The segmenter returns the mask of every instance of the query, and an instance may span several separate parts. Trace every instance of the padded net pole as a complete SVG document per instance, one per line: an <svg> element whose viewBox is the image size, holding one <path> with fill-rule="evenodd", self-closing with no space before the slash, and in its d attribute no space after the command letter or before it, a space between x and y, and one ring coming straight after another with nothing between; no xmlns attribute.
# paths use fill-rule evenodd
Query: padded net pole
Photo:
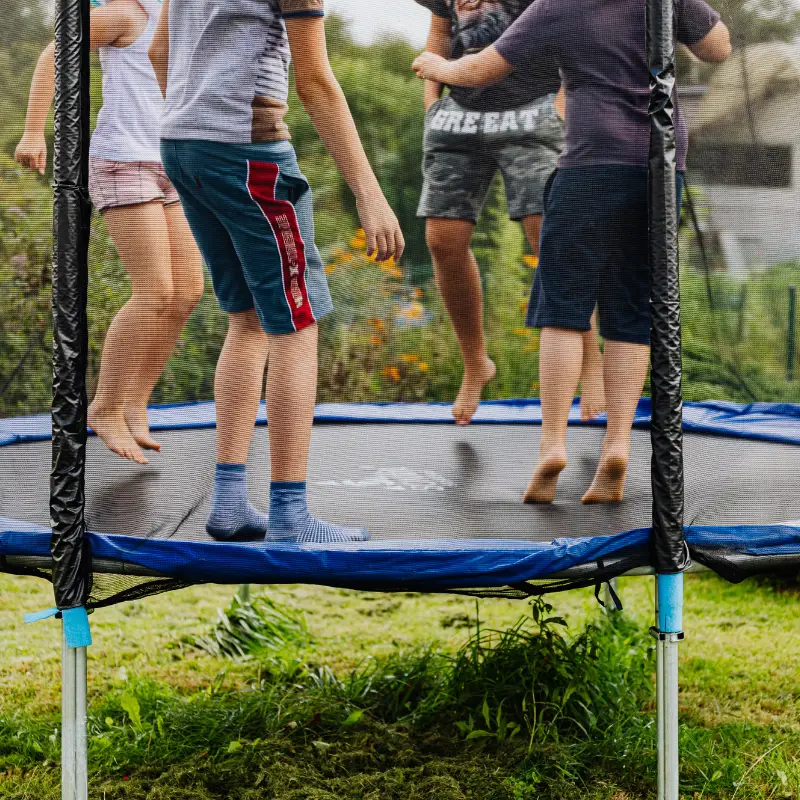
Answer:
<svg viewBox="0 0 800 800"><path fill-rule="evenodd" d="M684 533L684 504L682 366L676 170L675 94L676 88L674 13L673 0L646 0L646 19L648 63L650 73L649 236L651 336L652 448L651 476L653 499L652 545L657 573L657 622L652 631L657 640L658 800L678 800L680 779L678 709L679 684L678 667L678 645L682 637L683 571L691 565Z"/></svg>
<svg viewBox="0 0 800 800"><path fill-rule="evenodd" d="M653 540L655 563L658 573L675 573L685 570L691 564L684 536L684 481L683 462L681 336L676 177L675 92L675 53L673 0L647 0L647 44L651 94L649 111L651 122L649 169L649 234L651 337L652 444Z"/></svg>
<svg viewBox="0 0 800 800"><path fill-rule="evenodd" d="M89 0L57 0L55 23L55 74L54 231L52 289L53 341L52 461L50 506L53 535L52 539L53 579L57 607L67 609L85 605L90 589L90 557L84 519L85 492L84 487L87 400L86 391L86 371L88 348L87 299L88 269L87 263L91 210L88 194L89 115L90 105L89 58Z"/></svg>

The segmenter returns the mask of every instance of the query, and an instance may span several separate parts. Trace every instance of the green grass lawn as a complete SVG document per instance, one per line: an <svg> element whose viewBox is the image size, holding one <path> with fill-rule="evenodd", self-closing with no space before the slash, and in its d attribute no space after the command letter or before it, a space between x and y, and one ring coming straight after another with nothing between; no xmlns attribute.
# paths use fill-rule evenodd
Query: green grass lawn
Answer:
<svg viewBox="0 0 800 800"><path fill-rule="evenodd" d="M552 597L553 614L569 621L565 641L558 623L491 643L475 648L476 615L482 629L509 630L530 607L519 602L405 594L377 595L313 587L272 587L260 590L306 620L308 634L278 650L263 649L239 663L213 657L193 646L194 637L209 633L219 608L229 605L233 587L198 587L97 612L92 619L94 644L90 651L90 709L91 797L172 800L188 798L274 798L278 800L370 800L579 798L621 800L654 797L654 738L651 643L646 633L651 620L653 580L621 580L624 620L608 626L588 590ZM681 650L683 787L686 798L796 798L800 789L800 618L797 593L751 582L735 588L712 576L690 576L687 582L686 641ZM22 613L52 604L51 587L28 578L0 577L0 798L58 798L59 627L53 622L22 626Z"/></svg>

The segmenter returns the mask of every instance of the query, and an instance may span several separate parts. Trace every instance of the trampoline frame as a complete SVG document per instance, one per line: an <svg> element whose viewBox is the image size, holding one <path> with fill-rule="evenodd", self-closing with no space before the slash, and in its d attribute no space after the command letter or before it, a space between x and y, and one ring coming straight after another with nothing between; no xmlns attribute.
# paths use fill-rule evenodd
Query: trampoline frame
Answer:
<svg viewBox="0 0 800 800"><path fill-rule="evenodd" d="M673 97L675 85L675 46L673 26L673 0L646 0L648 60L651 92L650 203L650 238L652 340L653 446L653 548L658 568L656 622L653 630L658 640L658 800L679 800L678 711L678 646L682 636L679 607L682 601L682 572L691 565L684 536L681 407L681 360L675 181L676 154ZM53 468L51 481L52 565L57 608L65 611L83 607L88 593L91 557L85 545L84 490L87 397L85 376L88 346L88 327L86 315L88 238L91 212L88 190L89 100L89 0L56 0L55 49L56 90L55 99L53 318L54 323ZM65 626L62 661L62 800L86 800L88 796L86 709L86 648L70 649Z"/></svg>

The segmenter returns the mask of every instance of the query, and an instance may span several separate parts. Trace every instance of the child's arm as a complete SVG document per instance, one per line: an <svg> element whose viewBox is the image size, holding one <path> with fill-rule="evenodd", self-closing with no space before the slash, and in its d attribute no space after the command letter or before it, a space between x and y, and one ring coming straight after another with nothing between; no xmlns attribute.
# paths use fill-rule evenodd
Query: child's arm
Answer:
<svg viewBox="0 0 800 800"><path fill-rule="evenodd" d="M34 72L30 89L24 134L16 148L15 155L16 161L23 166L35 170L44 176L47 160L47 148L44 130L54 95L54 43L51 42L40 55Z"/></svg>
<svg viewBox="0 0 800 800"><path fill-rule="evenodd" d="M431 25L426 45L426 50L442 57L446 57L451 53L452 39L451 24L449 19L432 14ZM442 95L443 85L440 81L426 80L424 87L424 107L426 112Z"/></svg>
<svg viewBox="0 0 800 800"><path fill-rule="evenodd" d="M495 84L513 72L513 68L492 45L491 46L478 53L467 55L459 59L450 61L439 55L429 52L422 53L414 62L412 68L420 79L465 87L481 87Z"/></svg>
<svg viewBox="0 0 800 800"><path fill-rule="evenodd" d="M700 60L707 63L719 63L724 61L731 55L732 49L729 30L723 22L719 21L703 39L696 43L688 46L690 51Z"/></svg>
<svg viewBox="0 0 800 800"><path fill-rule="evenodd" d="M366 235L370 254L377 253L378 260L399 259L405 247L403 236L396 218L382 192L364 151L344 95L331 69L327 55L324 21L321 17L286 18L286 26L291 49L297 93L319 134L355 196L359 215Z"/></svg>
<svg viewBox="0 0 800 800"><path fill-rule="evenodd" d="M15 151L15 159L23 166L37 170L44 175L47 159L47 149L44 131L55 91L54 62L54 43L50 42L40 56L35 69L31 85L24 134ZM138 38L137 27L141 27L142 17L146 26L146 12L133 0L126 0L92 10L90 20L90 45L92 49L117 43L125 45Z"/></svg>
<svg viewBox="0 0 800 800"><path fill-rule="evenodd" d="M148 51L149 59L154 70L162 95L166 98L169 55L169 0L163 0L161 12L154 36Z"/></svg>

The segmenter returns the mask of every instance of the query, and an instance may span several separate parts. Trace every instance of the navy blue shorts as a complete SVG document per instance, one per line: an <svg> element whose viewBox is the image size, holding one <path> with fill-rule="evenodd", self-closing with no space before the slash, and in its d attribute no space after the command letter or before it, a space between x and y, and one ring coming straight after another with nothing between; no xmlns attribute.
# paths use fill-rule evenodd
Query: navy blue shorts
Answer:
<svg viewBox="0 0 800 800"><path fill-rule="evenodd" d="M527 319L529 327L549 327L589 331L593 311L597 306L600 332L605 339L647 345L650 341L648 226L648 172L646 168L621 165L558 169L546 190L545 209L541 238L539 266L536 270ZM679 174L677 180L679 210L684 176Z"/></svg>
<svg viewBox="0 0 800 800"><path fill-rule="evenodd" d="M163 164L180 196L187 219L211 275L215 293L222 309L230 314L256 309L262 327L268 334L288 334L312 325L333 309L321 256L315 244L312 198L308 183L299 168L293 148L289 142L250 144L231 144L202 141L161 140Z"/></svg>

